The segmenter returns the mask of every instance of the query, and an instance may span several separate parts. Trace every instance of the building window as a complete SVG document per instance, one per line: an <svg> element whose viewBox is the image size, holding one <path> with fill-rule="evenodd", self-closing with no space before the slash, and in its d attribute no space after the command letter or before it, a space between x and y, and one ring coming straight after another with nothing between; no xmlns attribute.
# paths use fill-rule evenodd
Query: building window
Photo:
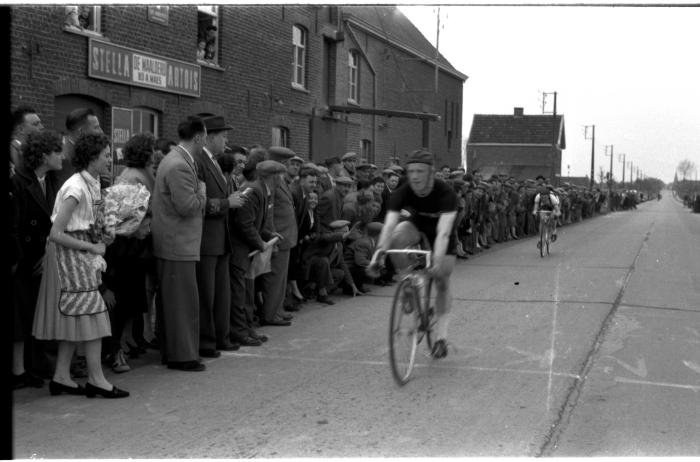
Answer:
<svg viewBox="0 0 700 462"><path fill-rule="evenodd" d="M289 147L289 129L285 127L281 126L272 127L271 146L278 146Z"/></svg>
<svg viewBox="0 0 700 462"><path fill-rule="evenodd" d="M90 35L101 35L101 6L86 6L82 5L78 6L64 6L65 17L64 20L64 30L72 32L83 33Z"/></svg>
<svg viewBox="0 0 700 462"><path fill-rule="evenodd" d="M374 154L372 150L372 144L370 140L366 139L362 139L360 144L360 148L361 158L366 159L368 163L374 163L375 159L374 158Z"/></svg>
<svg viewBox="0 0 700 462"><path fill-rule="evenodd" d="M157 138L159 135L158 125L159 117L157 112L143 108L124 108L112 107L111 128L113 148L114 152L112 174L115 179L122 172L125 167L123 154L122 150L125 143L133 136L140 133L150 132Z"/></svg>
<svg viewBox="0 0 700 462"><path fill-rule="evenodd" d="M147 132L151 132L157 139L158 135L158 115L156 112L146 109L136 108L132 110L132 133L137 134Z"/></svg>
<svg viewBox="0 0 700 462"><path fill-rule="evenodd" d="M293 28L293 50L292 73L292 85L296 87L305 88L306 66L306 57L307 35L306 30L299 26L295 25Z"/></svg>
<svg viewBox="0 0 700 462"><path fill-rule="evenodd" d="M207 64L218 66L219 62L219 7L209 5L203 6L201 5L197 7L198 31L196 50L196 57L198 61Z"/></svg>
<svg viewBox="0 0 700 462"><path fill-rule="evenodd" d="M359 102L358 85L359 87L359 53L355 50L351 50L348 55L349 86L348 99L349 101L357 103Z"/></svg>

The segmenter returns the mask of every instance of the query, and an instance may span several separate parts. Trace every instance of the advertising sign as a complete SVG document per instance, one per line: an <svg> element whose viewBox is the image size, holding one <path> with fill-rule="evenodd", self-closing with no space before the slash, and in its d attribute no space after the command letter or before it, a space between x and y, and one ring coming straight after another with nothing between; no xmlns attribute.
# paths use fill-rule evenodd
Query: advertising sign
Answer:
<svg viewBox="0 0 700 462"><path fill-rule="evenodd" d="M201 79L201 66L152 54L90 38L88 56L88 76L92 78L106 80L123 84L148 88L196 97L200 97Z"/></svg>
<svg viewBox="0 0 700 462"><path fill-rule="evenodd" d="M122 149L126 143L132 136L132 111L128 109L112 107L112 129L111 134L113 146L112 165L112 173L113 179L117 177L125 167L124 158Z"/></svg>

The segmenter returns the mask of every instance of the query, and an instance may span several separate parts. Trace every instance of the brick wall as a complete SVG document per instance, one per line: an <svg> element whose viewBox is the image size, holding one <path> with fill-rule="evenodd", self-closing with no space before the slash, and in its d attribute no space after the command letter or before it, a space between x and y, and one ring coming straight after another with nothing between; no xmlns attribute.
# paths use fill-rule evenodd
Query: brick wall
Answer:
<svg viewBox="0 0 700 462"><path fill-rule="evenodd" d="M204 112L222 114L234 128L229 137L233 144L270 144L272 126L281 125L290 130L290 148L307 157L310 148L309 121L328 104L347 104L347 52L358 45L346 38L332 47L328 64L332 66L329 101L323 101L323 28L336 28L333 7L268 5L264 6L224 6L220 8L219 37L219 69L201 66L201 96L197 98L87 78L88 37L63 30L64 6L12 6L11 81L11 107L24 103L35 107L48 128L53 124L55 97L68 94L85 94L103 101L107 107L145 107L159 112L159 135L176 139L176 126L186 115ZM440 90L437 96L430 92L413 90L433 88L434 68L369 35L358 34L359 41L377 73L376 82L366 62L361 62L360 105L371 108L374 101L377 108L432 112L443 115L444 100L462 102L462 81L440 73ZM170 6L168 26L147 21L147 6L105 6L101 8L103 38L114 44L194 64L197 36L197 8L193 6ZM371 139L375 152L375 162L379 165L395 154L402 156L421 145L421 121L351 114L340 118L347 121L347 150L359 151L361 139ZM291 51L292 28L296 23L308 30L306 88L300 91L292 87ZM459 140L448 151L443 120L431 123L431 147L442 162L459 165ZM102 127L109 132L111 122L108 110Z"/></svg>

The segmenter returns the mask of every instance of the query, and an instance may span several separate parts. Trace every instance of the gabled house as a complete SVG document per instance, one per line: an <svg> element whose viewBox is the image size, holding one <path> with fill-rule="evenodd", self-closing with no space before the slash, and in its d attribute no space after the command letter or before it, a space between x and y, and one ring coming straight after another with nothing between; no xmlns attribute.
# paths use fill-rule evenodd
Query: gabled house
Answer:
<svg viewBox="0 0 700 462"><path fill-rule="evenodd" d="M553 182L558 182L561 170L562 149L566 149L564 121L563 115L524 115L522 108L515 108L513 115L495 115L475 114L467 144L467 171L480 170L484 179L496 174L505 174L521 180L543 175Z"/></svg>

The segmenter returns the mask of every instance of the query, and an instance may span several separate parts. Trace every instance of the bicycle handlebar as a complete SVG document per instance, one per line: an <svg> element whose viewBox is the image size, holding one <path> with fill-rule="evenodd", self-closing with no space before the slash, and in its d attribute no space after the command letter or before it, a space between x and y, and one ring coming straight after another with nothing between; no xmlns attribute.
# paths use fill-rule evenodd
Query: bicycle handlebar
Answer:
<svg viewBox="0 0 700 462"><path fill-rule="evenodd" d="M376 250L371 260L373 262L377 261L380 253L385 254L407 254L422 255L426 257L426 267L430 268L431 264L432 251L427 250L415 249L390 249L386 250Z"/></svg>

